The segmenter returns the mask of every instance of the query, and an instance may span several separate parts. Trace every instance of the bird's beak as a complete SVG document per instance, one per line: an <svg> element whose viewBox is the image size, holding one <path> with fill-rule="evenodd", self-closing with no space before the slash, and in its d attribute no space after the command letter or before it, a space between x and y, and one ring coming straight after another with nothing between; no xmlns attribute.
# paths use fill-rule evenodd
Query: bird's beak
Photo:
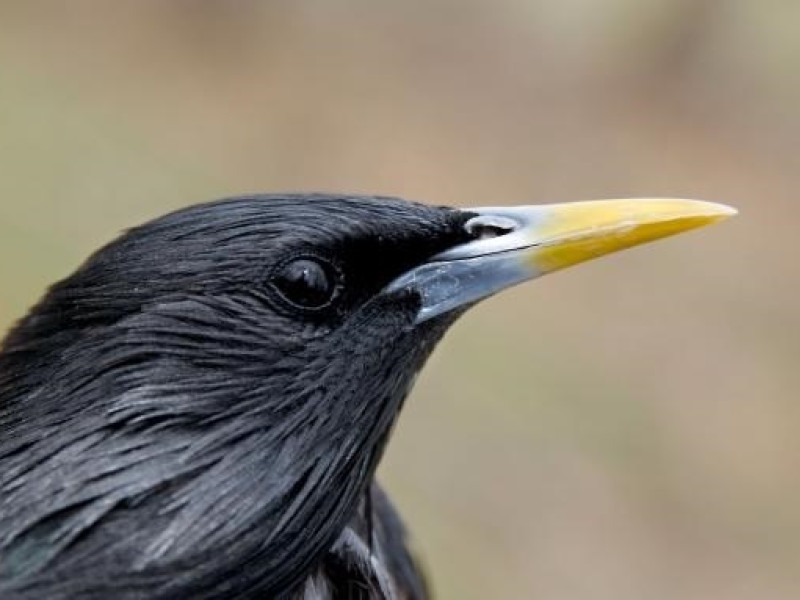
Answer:
<svg viewBox="0 0 800 600"><path fill-rule="evenodd" d="M452 248L439 254L395 279L385 291L389 292L412 288L420 295L422 302L417 319L418 323L478 301L511 286L609 253L716 222L736 214L736 210L725 205L701 201L677 199L624 199L591 201L561 204L467 209L471 216L464 225L475 240Z"/></svg>

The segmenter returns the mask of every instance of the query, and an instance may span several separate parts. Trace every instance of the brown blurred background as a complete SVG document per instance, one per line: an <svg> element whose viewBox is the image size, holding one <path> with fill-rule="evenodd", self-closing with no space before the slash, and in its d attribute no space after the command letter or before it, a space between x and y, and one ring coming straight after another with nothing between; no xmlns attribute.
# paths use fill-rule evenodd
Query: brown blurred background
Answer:
<svg viewBox="0 0 800 600"><path fill-rule="evenodd" d="M0 3L0 330L19 317L49 282L66 275L93 249L126 227L181 205L247 191L313 190L382 193L453 205L528 203L646 195L695 197L731 203L742 211L735 221L609 258L517 289L478 307L451 332L419 382L382 467L382 476L408 519L441 599L795 599L800 597L800 320L797 308L800 160L800 3L784 0L444 0L377 2L368 0L29 2Z"/></svg>

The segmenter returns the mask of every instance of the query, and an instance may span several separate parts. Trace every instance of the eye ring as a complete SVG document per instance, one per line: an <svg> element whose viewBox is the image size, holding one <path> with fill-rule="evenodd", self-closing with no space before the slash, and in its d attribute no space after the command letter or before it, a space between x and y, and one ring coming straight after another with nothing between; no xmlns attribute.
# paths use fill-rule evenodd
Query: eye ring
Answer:
<svg viewBox="0 0 800 600"><path fill-rule="evenodd" d="M343 277L341 271L329 261L313 255L297 255L283 262L276 267L271 276L271 284L283 301L295 309L314 312L323 310L331 306L340 295L343 284Z"/></svg>

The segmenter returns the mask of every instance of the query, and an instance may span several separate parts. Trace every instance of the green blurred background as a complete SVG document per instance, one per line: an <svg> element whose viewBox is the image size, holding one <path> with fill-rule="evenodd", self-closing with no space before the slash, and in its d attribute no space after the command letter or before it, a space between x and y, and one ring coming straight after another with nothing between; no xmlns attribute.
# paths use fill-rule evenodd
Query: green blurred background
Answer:
<svg viewBox="0 0 800 600"><path fill-rule="evenodd" d="M407 517L441 598L668 599L797 599L800 595L800 316L797 309L800 159L800 3L786 0L426 0L385 2L364 0L29 2L0 3L0 328L5 329L55 280L68 274L93 249L126 227L185 204L248 191L314 190L380 193L455 205L551 202L604 197L681 196L728 202L742 211L734 221L600 261L523 286L480 306L460 322L439 349L419 383L383 464L382 476Z"/></svg>

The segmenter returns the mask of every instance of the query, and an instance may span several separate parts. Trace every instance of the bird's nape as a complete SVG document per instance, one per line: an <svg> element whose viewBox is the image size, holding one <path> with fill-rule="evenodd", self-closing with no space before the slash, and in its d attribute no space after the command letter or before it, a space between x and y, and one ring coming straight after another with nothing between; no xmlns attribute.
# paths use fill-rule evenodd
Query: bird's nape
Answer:
<svg viewBox="0 0 800 600"><path fill-rule="evenodd" d="M506 209L457 209L427 206L390 198L315 195L247 196L188 208L136 228L94 255L74 275L55 285L7 337L0 356L0 591L9 599L61 598L336 598L359 589L362 598L425 598L425 593L394 511L374 487L373 476L394 422L419 370L446 329L466 307L508 286L599 255L716 220L731 213L719 205L686 201L619 201Z"/></svg>

